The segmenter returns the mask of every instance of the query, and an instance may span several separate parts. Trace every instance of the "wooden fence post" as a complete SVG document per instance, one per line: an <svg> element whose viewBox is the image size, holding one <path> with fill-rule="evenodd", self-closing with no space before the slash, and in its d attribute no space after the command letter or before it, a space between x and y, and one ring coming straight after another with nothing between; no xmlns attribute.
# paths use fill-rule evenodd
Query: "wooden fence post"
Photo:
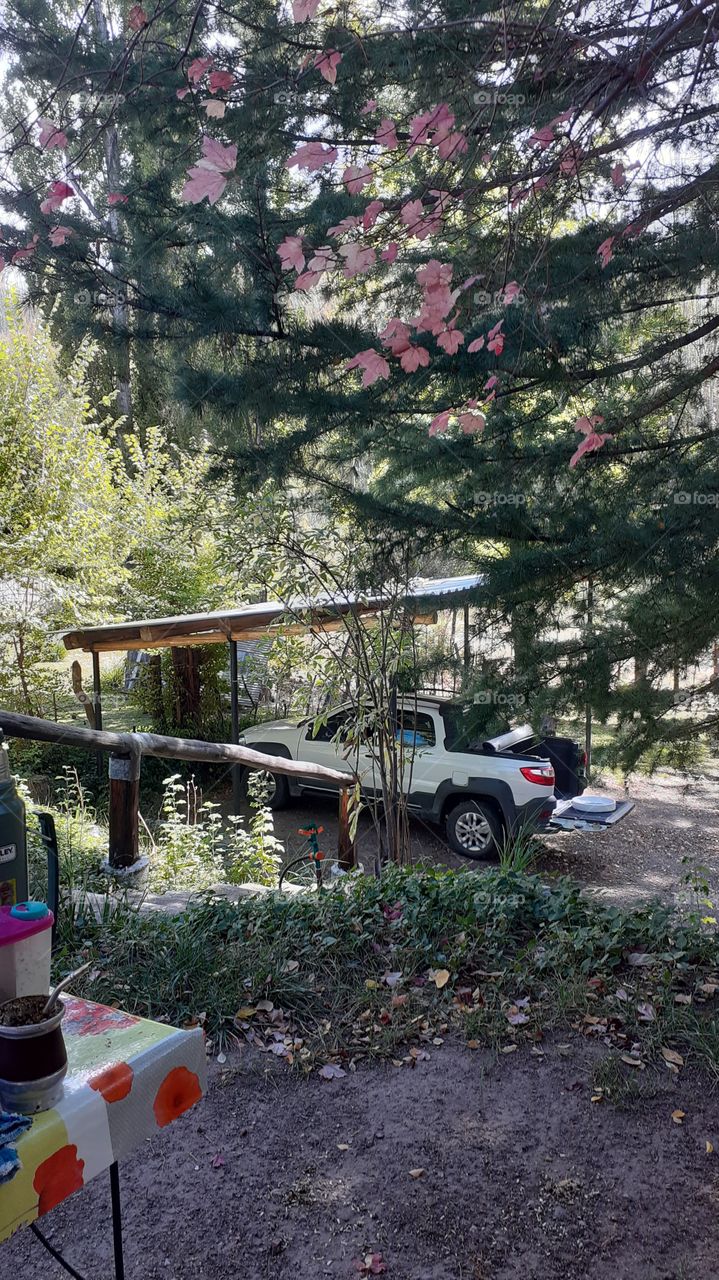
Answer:
<svg viewBox="0 0 719 1280"><path fill-rule="evenodd" d="M109 866L115 868L128 868L137 861L139 845L139 796L141 755L137 752L129 755L111 754L109 760Z"/></svg>
<svg viewBox="0 0 719 1280"><path fill-rule="evenodd" d="M352 870L356 865L356 847L350 831L349 810L349 789L343 786L339 792L338 863L343 870Z"/></svg>

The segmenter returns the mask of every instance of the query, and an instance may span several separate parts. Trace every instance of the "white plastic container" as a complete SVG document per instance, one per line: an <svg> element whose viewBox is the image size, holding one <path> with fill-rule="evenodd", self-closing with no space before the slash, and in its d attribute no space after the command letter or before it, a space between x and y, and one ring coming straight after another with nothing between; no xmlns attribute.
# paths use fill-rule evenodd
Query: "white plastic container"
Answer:
<svg viewBox="0 0 719 1280"><path fill-rule="evenodd" d="M49 995L52 928L54 921L53 914L45 904L29 902L0 907L0 1003L21 995Z"/></svg>

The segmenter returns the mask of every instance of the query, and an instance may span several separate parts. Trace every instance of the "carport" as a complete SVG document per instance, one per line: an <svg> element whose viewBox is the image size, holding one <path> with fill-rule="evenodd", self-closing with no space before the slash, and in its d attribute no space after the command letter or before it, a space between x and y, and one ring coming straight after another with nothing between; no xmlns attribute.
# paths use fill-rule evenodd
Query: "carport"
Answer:
<svg viewBox="0 0 719 1280"><path fill-rule="evenodd" d="M340 600L322 597L248 604L236 609L108 624L70 631L62 635L66 650L88 652L92 655L94 728L102 731L102 713L99 654L107 652L126 652L131 650L190 649L194 646L224 644L228 646L230 677L231 739L233 745L239 742L239 722L238 641L266 639L281 635L316 634L342 630L348 617L370 625L374 617L387 607L388 598L381 593L375 596L348 596ZM469 602L483 581L480 574L455 577L413 580L403 600L408 621L413 625L431 625L436 623L439 609L463 606L465 613L465 656ZM232 768L234 806L237 813L240 803L240 767Z"/></svg>

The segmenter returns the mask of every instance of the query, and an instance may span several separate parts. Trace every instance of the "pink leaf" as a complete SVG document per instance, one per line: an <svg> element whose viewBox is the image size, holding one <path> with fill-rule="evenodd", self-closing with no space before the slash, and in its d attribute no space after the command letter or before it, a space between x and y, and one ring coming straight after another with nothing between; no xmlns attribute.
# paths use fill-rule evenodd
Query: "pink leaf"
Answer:
<svg viewBox="0 0 719 1280"><path fill-rule="evenodd" d="M464 342L464 335L460 330L448 328L437 336L437 344L446 352L451 355L455 354L459 348Z"/></svg>
<svg viewBox="0 0 719 1280"><path fill-rule="evenodd" d="M345 277L350 279L359 274L363 274L370 270L376 260L376 254L374 249L370 247L364 247L356 243L351 244L340 247L339 254L345 258L344 273Z"/></svg>
<svg viewBox="0 0 719 1280"><path fill-rule="evenodd" d="M489 350L498 355L502 353L504 345L504 335L500 332L503 322L501 319L488 333L487 338L488 340L487 345Z"/></svg>
<svg viewBox="0 0 719 1280"><path fill-rule="evenodd" d="M298 23L302 23L312 18L316 13L319 6L320 0L293 0L292 8L294 21Z"/></svg>
<svg viewBox="0 0 719 1280"><path fill-rule="evenodd" d="M237 160L237 145L224 146L215 139L207 135L203 135L202 142L202 151L204 159L200 162L203 166L206 164L219 171L225 173L234 170Z"/></svg>
<svg viewBox="0 0 719 1280"><path fill-rule="evenodd" d="M233 74L226 71L217 70L212 72L209 77L208 85L211 93L228 90L235 84L235 78Z"/></svg>
<svg viewBox="0 0 719 1280"><path fill-rule="evenodd" d="M482 432L486 424L486 418L484 414L477 412L464 412L459 414L459 422L465 434L476 434Z"/></svg>
<svg viewBox="0 0 719 1280"><path fill-rule="evenodd" d="M365 231L371 230L375 224L378 217L384 208L384 203L379 200L374 200L369 202L365 209L362 219L362 226Z"/></svg>
<svg viewBox="0 0 719 1280"><path fill-rule="evenodd" d="M334 251L328 246L323 246L318 248L309 262L309 270L321 274L335 266L336 261Z"/></svg>
<svg viewBox="0 0 719 1280"><path fill-rule="evenodd" d="M285 167L290 168L294 166L311 171L317 170L326 164L334 162L338 156L337 148L329 146L325 147L321 142L311 142L298 147L297 151L285 162Z"/></svg>
<svg viewBox="0 0 719 1280"><path fill-rule="evenodd" d="M283 271L292 268L299 272L303 270L305 263L305 257L303 251L302 237L288 235L278 247L277 251L280 258Z"/></svg>
<svg viewBox="0 0 719 1280"><path fill-rule="evenodd" d="M484 347L485 341L484 335L475 339L468 345L467 352L471 354L480 350Z"/></svg>
<svg viewBox="0 0 719 1280"><path fill-rule="evenodd" d="M400 219L403 224L407 226L409 235L416 234L417 230L422 226L424 215L422 201L418 199L408 202L401 207L400 212Z"/></svg>
<svg viewBox="0 0 719 1280"><path fill-rule="evenodd" d="M128 19L128 25L132 31L140 31L148 22L147 16L140 4L136 4L129 10Z"/></svg>
<svg viewBox="0 0 719 1280"><path fill-rule="evenodd" d="M51 230L47 237L53 247L57 247L62 246L65 242L73 233L72 229L65 226L57 226Z"/></svg>
<svg viewBox="0 0 719 1280"><path fill-rule="evenodd" d="M107 200L109 206L114 206L128 203L128 196L121 193L108 193Z"/></svg>
<svg viewBox="0 0 719 1280"><path fill-rule="evenodd" d="M415 371L420 367L425 367L429 365L430 359L429 351L422 346L409 345L400 355L400 364L405 373L411 373Z"/></svg>
<svg viewBox="0 0 719 1280"><path fill-rule="evenodd" d="M307 271L297 276L294 282L294 289L300 291L308 291L316 285L321 279L321 273Z"/></svg>
<svg viewBox="0 0 719 1280"><path fill-rule="evenodd" d="M358 366L364 370L362 381L364 387L369 386L381 378L388 378L390 374L390 368L387 360L378 353L374 348L370 348L353 357L345 366L346 372Z"/></svg>
<svg viewBox="0 0 719 1280"><path fill-rule="evenodd" d="M64 200L74 196L75 192L73 188L63 181L55 181L51 183L49 194L39 207L43 213L49 213L61 207Z"/></svg>
<svg viewBox="0 0 719 1280"><path fill-rule="evenodd" d="M213 98L207 98L202 100L200 105L205 109L208 118L222 119L225 115L227 105L224 100Z"/></svg>
<svg viewBox="0 0 719 1280"><path fill-rule="evenodd" d="M397 257L398 251L398 245L394 242L390 242L387 248L381 252L381 259L388 263L394 262Z"/></svg>
<svg viewBox="0 0 719 1280"><path fill-rule="evenodd" d="M190 93L190 89L188 87L184 87L184 88L176 90L176 96L178 100L182 100Z"/></svg>
<svg viewBox="0 0 719 1280"><path fill-rule="evenodd" d="M499 381L497 375L492 374L484 385L484 390L489 391L496 387Z"/></svg>
<svg viewBox="0 0 719 1280"><path fill-rule="evenodd" d="M396 149L399 145L395 124L393 120L386 118L381 121L376 131L375 135L375 139L378 144L390 150Z"/></svg>
<svg viewBox="0 0 719 1280"><path fill-rule="evenodd" d="M561 172L567 176L573 176L578 173L583 153L581 148L570 142L563 152L559 167Z"/></svg>
<svg viewBox="0 0 719 1280"><path fill-rule="evenodd" d="M529 141L531 145L538 146L543 150L547 149L555 140L554 130L551 124L544 126L531 135Z"/></svg>
<svg viewBox="0 0 719 1280"><path fill-rule="evenodd" d="M216 1153L211 1160L211 1166L214 1168L219 1168L225 1166L225 1161L223 1155L220 1153Z"/></svg>
<svg viewBox="0 0 719 1280"><path fill-rule="evenodd" d="M600 433L592 432L585 436L578 448L572 456L569 465L571 469L575 468L578 462L585 454L597 451L602 448L607 440L613 438L612 433Z"/></svg>
<svg viewBox="0 0 719 1280"><path fill-rule="evenodd" d="M339 238L345 234L353 230L358 226L362 224L362 217L351 215L346 217L338 224L332 227L328 231L328 235L334 238Z"/></svg>
<svg viewBox="0 0 719 1280"><path fill-rule="evenodd" d="M314 66L318 69L325 80L332 85L336 84L337 74L337 68L342 59L342 54L336 51L332 50L318 53L314 60Z"/></svg>
<svg viewBox="0 0 719 1280"><path fill-rule="evenodd" d="M450 418L453 412L453 409L447 409L434 417L430 425L428 435L433 436L439 434L443 434L448 428Z"/></svg>
<svg viewBox="0 0 719 1280"><path fill-rule="evenodd" d="M363 106L358 113L362 116L369 114L377 108L377 103L375 99L369 99Z"/></svg>
<svg viewBox="0 0 719 1280"><path fill-rule="evenodd" d="M502 300L505 305L511 304L516 297L521 294L521 288L516 281L511 281L504 287Z"/></svg>
<svg viewBox="0 0 719 1280"><path fill-rule="evenodd" d="M370 184L373 180L373 172L368 166L358 167L353 165L347 167L344 171L342 179L350 195L356 195L360 193L364 187Z"/></svg>
<svg viewBox="0 0 719 1280"><path fill-rule="evenodd" d="M227 180L216 168L199 165L188 170L188 178L182 190L180 198L187 203L199 203L206 195L211 206L214 204L222 194L227 184Z"/></svg>
<svg viewBox="0 0 719 1280"><path fill-rule="evenodd" d="M468 144L464 134L458 131L448 133L439 140L436 134L432 144L437 146L439 155L443 159L448 159L453 156L456 157L468 151Z"/></svg>
<svg viewBox="0 0 719 1280"><path fill-rule="evenodd" d="M574 429L586 435L593 433L596 426L603 424L605 420L602 415L596 414L590 416L581 416L575 422Z"/></svg>
<svg viewBox="0 0 719 1280"><path fill-rule="evenodd" d="M192 84L197 84L202 78L207 70L213 66L214 60L211 56L206 57L197 57L190 65L187 72L188 78Z"/></svg>
<svg viewBox="0 0 719 1280"><path fill-rule="evenodd" d="M40 132L38 140L40 147L45 150L50 150L54 148L67 148L67 138L65 133L55 125L47 118L39 118L37 123L40 127Z"/></svg>
<svg viewBox="0 0 719 1280"><path fill-rule="evenodd" d="M392 317L379 335L384 345L389 347L393 354L398 354L406 348L409 342L411 334L409 327L397 317Z"/></svg>
<svg viewBox="0 0 719 1280"><path fill-rule="evenodd" d="M609 263L613 258L613 245L615 241L615 237L611 236L604 240L597 249L597 253L601 260L601 264L603 269L607 267Z"/></svg>

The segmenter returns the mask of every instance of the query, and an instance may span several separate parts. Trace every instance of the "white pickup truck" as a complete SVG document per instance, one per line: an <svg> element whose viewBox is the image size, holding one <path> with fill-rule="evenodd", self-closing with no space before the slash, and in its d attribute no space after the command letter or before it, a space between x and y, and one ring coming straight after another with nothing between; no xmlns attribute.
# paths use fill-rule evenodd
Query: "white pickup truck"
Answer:
<svg viewBox="0 0 719 1280"><path fill-rule="evenodd" d="M536 739L530 724L483 741L473 735L466 707L459 703L423 696L410 696L398 701L396 731L403 744L403 788L412 812L443 827L449 844L456 853L478 860L491 854L509 834L522 829L541 830L549 827L558 808L568 810L586 786L584 754L577 744L566 738ZM314 719L284 720L259 724L243 731L241 743L267 753L357 773L365 797L378 795L377 767L370 740L358 746L353 729L355 710L348 704L333 710L318 727ZM308 777L307 782L271 774L268 801L272 808L284 807L293 795L327 789ZM568 819L556 825L570 825Z"/></svg>

